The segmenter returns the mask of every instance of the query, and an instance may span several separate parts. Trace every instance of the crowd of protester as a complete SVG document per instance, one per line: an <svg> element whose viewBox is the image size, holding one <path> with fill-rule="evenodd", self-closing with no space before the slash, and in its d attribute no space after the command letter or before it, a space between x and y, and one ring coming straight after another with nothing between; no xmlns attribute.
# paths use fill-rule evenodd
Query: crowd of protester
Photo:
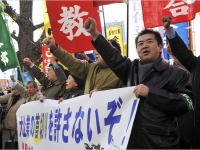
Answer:
<svg viewBox="0 0 200 150"><path fill-rule="evenodd" d="M200 105L198 101L200 97L200 87L198 65L200 65L200 61L199 57L195 57L182 40L170 25L172 19L166 16L161 19L164 26L169 44L166 51L173 56L174 62L172 66L164 60L161 55L162 51L162 37L158 32L151 29L145 29L140 32L135 40L136 50L138 54L139 58L132 61L128 58L121 55L121 49L119 44L114 40L106 40L98 31L96 27L96 21L92 18L88 18L84 24L84 28L91 35L92 43L95 49L94 53L96 58L94 63L88 56L83 53L79 53L86 61L82 61L74 57L60 46L56 44L55 38L49 37L42 42L49 47L52 54L52 64L50 64L47 74L43 73L29 58L24 58L24 64L28 66L28 71L34 75L39 84L34 81L29 81L25 88L22 84L15 80L13 75L9 76L13 83L10 91L5 94L2 87L0 87L0 97L1 109L6 104L5 116L1 120L2 145L1 149L5 149L5 144L17 130L16 113L17 109L22 105L37 100L43 102L47 99L57 100L60 105L62 101L86 94L90 94L88 98L92 96L92 93L100 91L131 86L135 86L133 92L140 100L127 148L130 149L176 149L181 148L185 149L200 148L200 116L199 109ZM58 61L69 69L64 69L62 65L58 64ZM15 138L17 141L17 134Z"/></svg>

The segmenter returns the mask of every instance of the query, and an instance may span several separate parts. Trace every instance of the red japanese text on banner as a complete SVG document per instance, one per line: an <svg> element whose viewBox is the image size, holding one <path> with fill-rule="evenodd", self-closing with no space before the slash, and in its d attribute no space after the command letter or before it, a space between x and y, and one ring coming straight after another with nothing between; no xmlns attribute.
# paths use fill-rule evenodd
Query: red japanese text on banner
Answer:
<svg viewBox="0 0 200 150"><path fill-rule="evenodd" d="M195 18L195 14L200 11L200 1L198 0L189 0L191 1L185 0L155 0L151 1L147 0L142 0L142 9L143 13L144 25L146 28L150 28L158 26L162 26L161 18L164 16L170 16L173 18L172 23L177 23L189 21L194 19Z"/></svg>
<svg viewBox="0 0 200 150"><path fill-rule="evenodd" d="M94 48L91 43L92 38L91 37L89 33L83 28L83 24L89 16L95 19L97 23L97 28L101 33L100 15L99 17L98 9L97 7L93 7L93 2L92 0L88 0L86 1L46 1L47 9L49 15L52 31L57 44L59 45L71 53L77 52L81 52L89 50L93 50Z"/></svg>

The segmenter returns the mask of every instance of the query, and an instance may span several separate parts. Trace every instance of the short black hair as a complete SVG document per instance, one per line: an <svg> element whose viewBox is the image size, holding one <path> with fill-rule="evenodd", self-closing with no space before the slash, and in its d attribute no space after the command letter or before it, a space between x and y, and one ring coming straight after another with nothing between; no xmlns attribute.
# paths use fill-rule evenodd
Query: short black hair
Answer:
<svg viewBox="0 0 200 150"><path fill-rule="evenodd" d="M145 29L143 30L139 33L135 39L135 44L137 49L137 45L139 37L146 34L154 34L155 36L155 38L159 46L161 44L162 46L163 41L161 36L159 32L152 29Z"/></svg>
<svg viewBox="0 0 200 150"><path fill-rule="evenodd" d="M34 87L34 88L38 88L38 86L36 82L34 81L29 81L28 80L27 85L32 83Z"/></svg>
<svg viewBox="0 0 200 150"><path fill-rule="evenodd" d="M110 41L110 42L116 49L120 51L121 54L121 47L119 43L115 40L114 39L110 39L111 40L107 40Z"/></svg>

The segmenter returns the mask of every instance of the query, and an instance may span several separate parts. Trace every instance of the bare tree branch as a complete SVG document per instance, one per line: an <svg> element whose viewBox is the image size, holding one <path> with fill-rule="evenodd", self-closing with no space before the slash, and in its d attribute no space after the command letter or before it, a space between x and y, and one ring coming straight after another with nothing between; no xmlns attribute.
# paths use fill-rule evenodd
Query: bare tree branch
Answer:
<svg viewBox="0 0 200 150"><path fill-rule="evenodd" d="M15 9L11 8L13 7L9 5L6 0L1 1L3 2L4 8L4 12L7 13L18 25L18 19L19 15L20 14L16 13Z"/></svg>
<svg viewBox="0 0 200 150"><path fill-rule="evenodd" d="M40 23L40 24L34 26L33 31L34 31L44 26L44 23Z"/></svg>
<svg viewBox="0 0 200 150"><path fill-rule="evenodd" d="M12 33L11 34L12 39L13 37L18 43L19 39L16 35L16 31L14 29Z"/></svg>
<svg viewBox="0 0 200 150"><path fill-rule="evenodd" d="M45 34L45 30L44 29L40 37L35 43L37 45L41 45L43 40L46 36Z"/></svg>

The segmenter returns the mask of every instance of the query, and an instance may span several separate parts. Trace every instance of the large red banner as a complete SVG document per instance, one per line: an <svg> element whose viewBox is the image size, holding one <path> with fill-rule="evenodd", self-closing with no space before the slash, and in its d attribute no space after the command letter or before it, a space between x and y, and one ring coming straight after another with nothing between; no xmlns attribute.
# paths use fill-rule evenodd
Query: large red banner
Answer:
<svg viewBox="0 0 200 150"><path fill-rule="evenodd" d="M93 0L93 6L95 7L103 5L106 5L114 3L123 3L123 0L105 0L107 1L103 0Z"/></svg>
<svg viewBox="0 0 200 150"><path fill-rule="evenodd" d="M46 3L47 7L47 11L49 15L52 30L53 36L55 39L57 44L59 45L71 53L77 52L81 52L94 49L91 43L91 39L92 39L89 33L83 28L83 24L89 16L95 19L97 23L97 28L100 33L101 31L101 27L100 18L97 7L93 7L93 0L81 1L55 1L47 0Z"/></svg>
<svg viewBox="0 0 200 150"><path fill-rule="evenodd" d="M142 0L141 3L142 3L142 7L143 15L144 25L146 28L150 28L158 26L162 26L161 18L164 16L170 16L174 19L172 19L172 23L177 23L189 21L194 19L196 14L196 13L200 11L200 1L198 0L155 0Z"/></svg>

